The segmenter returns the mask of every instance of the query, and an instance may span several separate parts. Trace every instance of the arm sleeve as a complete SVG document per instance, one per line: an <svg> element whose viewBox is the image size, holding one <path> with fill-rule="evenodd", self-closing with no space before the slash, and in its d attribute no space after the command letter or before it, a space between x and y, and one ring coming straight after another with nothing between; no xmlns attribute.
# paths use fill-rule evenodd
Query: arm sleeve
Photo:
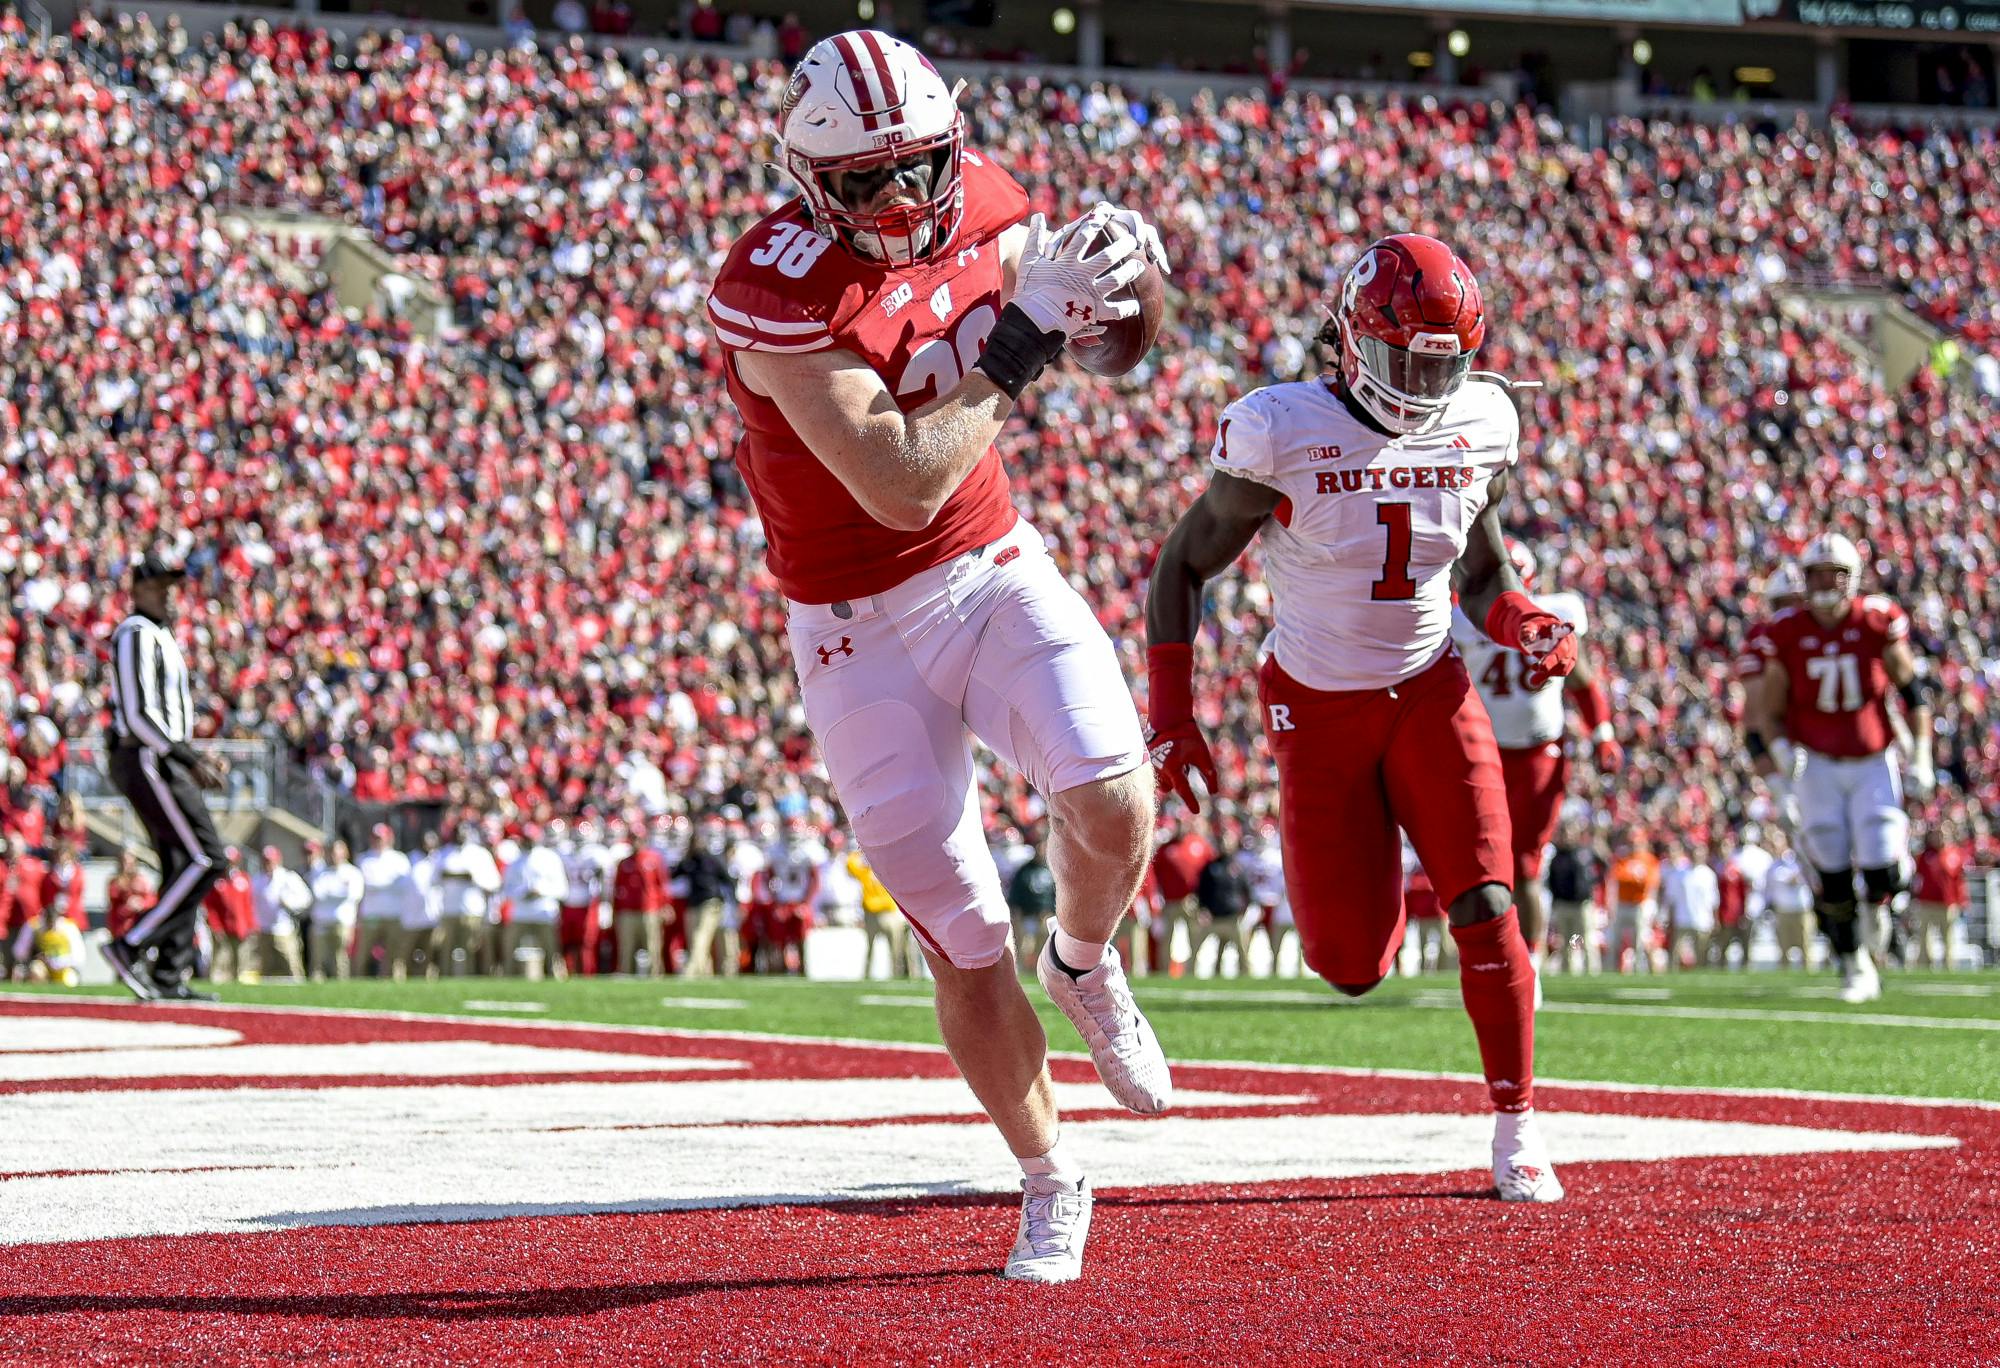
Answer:
<svg viewBox="0 0 2000 1368"><path fill-rule="evenodd" d="M165 719L160 703L160 684L157 652L149 648L146 631L135 626L120 635L116 648L117 690L122 719L127 730L147 749L157 754L168 754L174 750L174 743L167 737Z"/></svg>

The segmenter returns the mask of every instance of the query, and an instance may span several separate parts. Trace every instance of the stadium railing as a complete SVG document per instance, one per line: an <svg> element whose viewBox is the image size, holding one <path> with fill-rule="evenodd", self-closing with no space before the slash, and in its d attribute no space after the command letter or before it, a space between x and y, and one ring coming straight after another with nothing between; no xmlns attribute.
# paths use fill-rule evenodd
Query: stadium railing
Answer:
<svg viewBox="0 0 2000 1368"><path fill-rule="evenodd" d="M204 740L193 743L198 752L225 758L231 769L226 787L205 796L211 811L255 812L278 808L322 831L333 828L336 796L276 743L256 740ZM64 794L76 794L87 812L108 813L124 809L127 803L111 783L106 766L108 742L100 735L71 739L61 781Z"/></svg>

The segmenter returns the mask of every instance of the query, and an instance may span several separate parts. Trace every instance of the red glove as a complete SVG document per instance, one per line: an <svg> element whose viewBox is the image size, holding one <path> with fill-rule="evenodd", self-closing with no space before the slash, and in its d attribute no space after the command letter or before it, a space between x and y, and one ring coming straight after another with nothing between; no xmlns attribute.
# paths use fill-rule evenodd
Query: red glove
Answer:
<svg viewBox="0 0 2000 1368"><path fill-rule="evenodd" d="M1550 680L1568 675L1578 662L1578 648L1573 627L1535 605L1525 594L1513 590L1500 595L1486 616L1485 629L1491 639L1503 646L1521 651L1529 663L1522 680L1523 688L1533 691Z"/></svg>
<svg viewBox="0 0 2000 1368"><path fill-rule="evenodd" d="M1170 642L1151 646L1147 652L1149 725L1146 740L1161 795L1178 794L1194 814L1202 810L1187 772L1191 769L1201 774L1211 795L1220 788L1212 755L1192 712L1192 647L1190 643Z"/></svg>

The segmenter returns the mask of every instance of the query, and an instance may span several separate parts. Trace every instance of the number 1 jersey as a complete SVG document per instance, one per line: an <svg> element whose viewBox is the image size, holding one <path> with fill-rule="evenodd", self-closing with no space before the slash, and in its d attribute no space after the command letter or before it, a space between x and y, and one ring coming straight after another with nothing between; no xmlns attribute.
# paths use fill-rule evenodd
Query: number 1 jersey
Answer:
<svg viewBox="0 0 2000 1368"><path fill-rule="evenodd" d="M1259 534L1266 574L1274 600L1274 626L1264 646L1288 675L1313 690L1334 691L1386 688L1426 670L1449 649L1452 608L1450 573L1487 501L1489 482L1518 459L1519 420L1511 398L1499 384L1473 378L1458 391L1435 428L1415 435L1386 435L1357 418L1325 379L1276 385L1247 394L1224 410L1211 460L1218 471L1266 485L1284 497Z"/></svg>
<svg viewBox="0 0 2000 1368"><path fill-rule="evenodd" d="M822 604L886 591L924 570L1002 537L1016 522L1006 475L990 448L926 528L905 532L879 524L805 444L773 401L746 386L736 360L745 351L787 354L834 349L853 352L879 373L899 409L907 414L953 389L977 359L1005 301L999 235L1026 217L1027 195L1005 170L967 150L962 169L963 216L953 238L927 260L898 268L860 258L814 229L802 200L792 200L755 224L730 250L708 298L707 318L724 350L726 386L746 425L736 459L765 525L770 567L789 599Z"/></svg>

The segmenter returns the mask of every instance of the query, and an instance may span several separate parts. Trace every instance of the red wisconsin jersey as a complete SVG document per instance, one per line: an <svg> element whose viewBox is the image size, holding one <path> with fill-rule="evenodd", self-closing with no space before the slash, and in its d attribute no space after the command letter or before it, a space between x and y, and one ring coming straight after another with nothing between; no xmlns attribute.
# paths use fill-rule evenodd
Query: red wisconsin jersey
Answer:
<svg viewBox="0 0 2000 1368"><path fill-rule="evenodd" d="M1872 595L1855 599L1846 617L1831 628L1823 627L1804 606L1792 608L1772 619L1758 644L1773 667L1785 670L1788 689L1785 729L1792 742L1825 755L1842 758L1872 755L1887 749L1893 736L1886 700L1890 685L1882 654L1889 643L1907 639L1910 623L1900 607L1884 596Z"/></svg>
<svg viewBox="0 0 2000 1368"><path fill-rule="evenodd" d="M1750 625L1736 660L1736 672L1738 679L1746 683L1762 675L1769 655L1769 641L1770 620L1764 620Z"/></svg>
<svg viewBox="0 0 2000 1368"><path fill-rule="evenodd" d="M964 153L965 208L957 233L932 259L907 267L889 267L859 258L813 230L802 200L791 201L753 227L733 247L708 298L708 318L728 353L727 386L747 428L736 459L765 525L770 567L788 598L821 604L878 593L1005 534L1017 520L998 455L989 448L927 528L905 532L875 521L794 431L774 402L749 390L736 367L737 352L793 353L838 348L858 354L881 376L899 408L907 414L954 388L977 359L1001 312L1004 273L996 238L1027 215L1027 194L1004 170L970 151Z"/></svg>

